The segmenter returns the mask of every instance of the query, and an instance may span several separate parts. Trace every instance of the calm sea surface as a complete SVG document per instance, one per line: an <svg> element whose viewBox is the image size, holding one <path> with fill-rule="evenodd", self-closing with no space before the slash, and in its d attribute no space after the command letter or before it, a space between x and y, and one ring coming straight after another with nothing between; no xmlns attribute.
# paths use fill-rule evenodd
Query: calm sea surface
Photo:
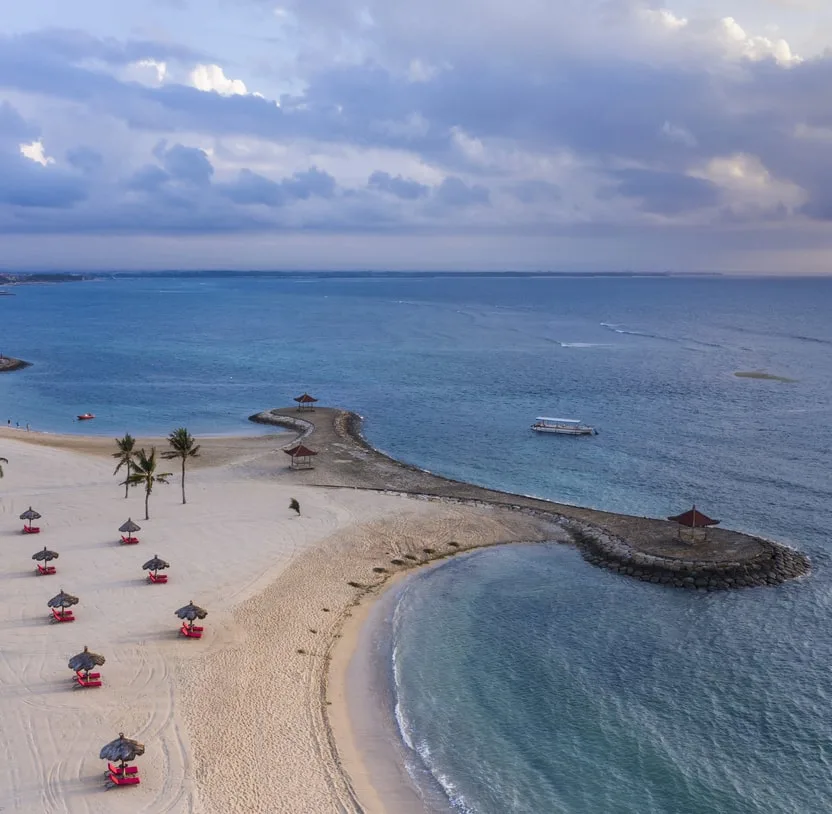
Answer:
<svg viewBox="0 0 832 814"><path fill-rule="evenodd" d="M832 501L832 280L430 278L404 279L146 278L16 288L16 297L0 298L0 350L36 363L26 371L0 376L0 420L52 431L161 433L183 424L196 434L254 431L244 417L266 407L284 405L303 390L366 415L369 440L398 457L454 477L542 497L636 514L667 515L696 504L729 525L796 544L812 556L814 573L801 584L723 594L691 594L621 579L584 564L573 550L561 547L506 547L461 558L404 584L391 623L398 719L416 778L442 788L457 809L481 813L660 814L828 811L832 802L832 656L830 640L829 506ZM539 437L527 428L536 415L580 417L601 430L596 438ZM795 382L737 378L733 372L764 370ZM90 410L96 421L79 427L73 416Z"/></svg>

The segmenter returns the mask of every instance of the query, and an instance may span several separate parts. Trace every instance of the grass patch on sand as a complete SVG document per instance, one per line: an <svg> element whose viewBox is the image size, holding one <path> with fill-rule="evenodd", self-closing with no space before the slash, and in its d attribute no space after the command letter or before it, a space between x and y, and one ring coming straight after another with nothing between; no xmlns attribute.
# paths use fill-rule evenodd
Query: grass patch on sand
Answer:
<svg viewBox="0 0 832 814"><path fill-rule="evenodd" d="M762 371L738 371L734 373L734 376L741 378L767 380L789 383L793 383L798 380Z"/></svg>

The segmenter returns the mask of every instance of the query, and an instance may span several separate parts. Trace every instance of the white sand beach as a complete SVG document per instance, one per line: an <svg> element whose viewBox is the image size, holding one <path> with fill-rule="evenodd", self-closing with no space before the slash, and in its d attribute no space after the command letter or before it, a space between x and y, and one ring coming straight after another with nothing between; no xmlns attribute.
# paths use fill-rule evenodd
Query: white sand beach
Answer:
<svg viewBox="0 0 832 814"><path fill-rule="evenodd" d="M347 582L379 587L388 575L371 569L397 570L388 561L407 555L424 561L424 547L448 551L497 542L551 538L551 525L501 509L419 500L360 489L301 486L278 447L286 438L210 439L198 466L188 473L188 504L182 506L177 478L153 491L149 521L144 521L142 490L134 488L127 500L113 475L112 441L28 435L5 430L0 431L0 454L9 460L0 484L0 576L4 594L0 608L0 745L6 758L0 768L0 810L7 812L207 812L295 812L306 814L355 810L355 788L363 801L375 795L350 780L341 767L360 767L360 743L349 736L342 691L328 685L330 653L361 591ZM121 732L146 744L139 787L108 788L99 749ZM102 688L75 688L66 661L86 645L105 656ZM209 611L202 640L181 638L174 611L191 600ZM79 597L74 623L52 623L46 601L62 589ZM167 585L150 585L140 565L156 553L171 563ZM45 545L59 553L56 576L37 576L32 554ZM22 535L19 514L31 505L42 514L40 535ZM139 545L122 546L117 528L130 516L142 526ZM288 508L290 497L299 499L303 514L297 518ZM340 718L335 742L329 716ZM162 469L178 472L175 460Z"/></svg>

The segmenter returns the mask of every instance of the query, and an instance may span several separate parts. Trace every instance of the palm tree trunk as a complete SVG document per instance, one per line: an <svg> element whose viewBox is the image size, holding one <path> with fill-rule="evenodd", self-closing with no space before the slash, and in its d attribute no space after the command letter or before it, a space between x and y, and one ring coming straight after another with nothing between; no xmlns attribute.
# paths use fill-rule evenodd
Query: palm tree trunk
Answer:
<svg viewBox="0 0 832 814"><path fill-rule="evenodd" d="M149 485L146 489L145 502L145 520L149 520L149 502L150 490Z"/></svg>
<svg viewBox="0 0 832 814"><path fill-rule="evenodd" d="M182 501L183 505L186 504L185 483L185 473L186 461L184 457L182 459L181 486L182 490Z"/></svg>
<svg viewBox="0 0 832 814"><path fill-rule="evenodd" d="M126 468L125 485L125 494L124 496L126 500L128 498L129 488L130 465L129 461Z"/></svg>

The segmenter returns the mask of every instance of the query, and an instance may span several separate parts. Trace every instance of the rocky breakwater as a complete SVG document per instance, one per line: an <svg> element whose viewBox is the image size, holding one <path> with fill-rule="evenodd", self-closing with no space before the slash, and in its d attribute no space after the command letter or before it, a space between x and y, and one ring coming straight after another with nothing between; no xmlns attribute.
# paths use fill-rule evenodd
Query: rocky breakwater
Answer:
<svg viewBox="0 0 832 814"><path fill-rule="evenodd" d="M590 525L573 522L569 524L573 538L587 561L611 571L647 582L692 590L713 591L760 586L774 586L805 575L811 570L808 558L796 550L759 538L754 538L760 550L752 557L713 559L707 550L699 551L697 544L690 542L687 554L671 556L649 553L638 549L633 544Z"/></svg>
<svg viewBox="0 0 832 814"><path fill-rule="evenodd" d="M9 372L25 368L31 366L31 363L18 359L6 356L0 355L0 373L5 372Z"/></svg>

